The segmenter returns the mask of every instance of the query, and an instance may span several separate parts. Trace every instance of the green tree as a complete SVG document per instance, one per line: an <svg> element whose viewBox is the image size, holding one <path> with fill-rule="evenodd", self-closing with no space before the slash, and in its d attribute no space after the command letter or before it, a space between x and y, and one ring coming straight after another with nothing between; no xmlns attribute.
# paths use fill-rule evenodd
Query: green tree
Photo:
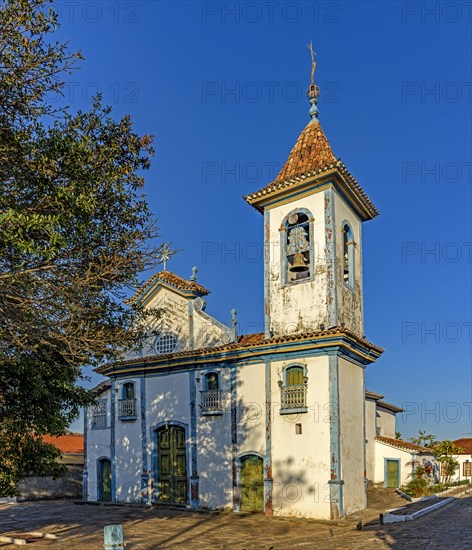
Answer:
<svg viewBox="0 0 472 550"><path fill-rule="evenodd" d="M446 486L451 480L451 479L455 474L456 470L459 466L459 462L453 456L463 452L463 449L457 446L449 440L444 440L446 441L438 442L433 446L433 451L441 466L441 475L442 481Z"/></svg>
<svg viewBox="0 0 472 550"><path fill-rule="evenodd" d="M410 438L410 441L418 445L420 445L426 447L432 447L436 438L437 437L431 434L427 434L425 430L419 430L418 433L418 437L416 437Z"/></svg>
<svg viewBox="0 0 472 550"><path fill-rule="evenodd" d="M140 336L140 310L125 307L122 303L124 289L137 287L139 273L157 264L159 253L155 224L143 193L143 170L149 168L153 153L151 136L136 134L129 116L115 121L98 96L88 112L72 112L67 108L57 110L53 96L61 96L65 77L75 66L80 53L70 53L65 45L52 41L58 22L49 0L0 0L0 411L0 495L14 495L16 484L29 472L58 474L57 451L41 442L41 434L61 434L93 396L79 384L85 378L84 368L116 357L118 345L122 348L138 344Z"/></svg>

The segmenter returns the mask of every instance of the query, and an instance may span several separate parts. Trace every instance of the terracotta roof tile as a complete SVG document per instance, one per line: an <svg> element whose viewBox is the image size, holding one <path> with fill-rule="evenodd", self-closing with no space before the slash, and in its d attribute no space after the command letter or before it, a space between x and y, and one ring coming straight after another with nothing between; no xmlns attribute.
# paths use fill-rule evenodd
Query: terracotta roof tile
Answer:
<svg viewBox="0 0 472 550"><path fill-rule="evenodd" d="M292 178L302 176L310 171L322 169L336 162L336 158L326 137L318 121L313 118L301 133L286 162L274 182L282 182Z"/></svg>
<svg viewBox="0 0 472 550"><path fill-rule="evenodd" d="M321 177L331 172L339 174L346 183L348 187L360 200L368 214L372 218L378 215L378 211L357 181L347 169L343 162L336 158L318 120L312 119L304 129L300 135L287 160L279 174L273 181L263 188L244 197L247 202L256 207L260 200L263 200L266 196L275 195L286 188L304 184L311 180Z"/></svg>
<svg viewBox="0 0 472 550"><path fill-rule="evenodd" d="M183 351L170 354L162 354L155 356L149 356L144 359L145 362L156 358L168 361L177 358L187 356L199 356L218 353L224 353L229 351L247 348L264 344L274 344L288 342L294 342L313 339L314 340L328 336L345 335L352 338L376 353L381 354L385 350L371 343L363 337L344 327L333 327L331 328L308 333L299 333L265 339L263 333L246 334L239 337L238 342L234 342L217 346ZM111 365L134 364L138 364L144 361L142 358L124 361L119 361L112 364L105 364L96 368L94 372L105 372Z"/></svg>
<svg viewBox="0 0 472 550"><path fill-rule="evenodd" d="M46 435L42 436L42 440L46 443L50 443L57 447L62 453L67 454L84 454L84 438L83 434L66 434L68 435L54 436Z"/></svg>
<svg viewBox="0 0 472 550"><path fill-rule="evenodd" d="M433 453L432 449L409 442L398 439L382 436L376 436L375 439L377 441L388 444L394 447L411 451L424 452Z"/></svg>
<svg viewBox="0 0 472 550"><path fill-rule="evenodd" d="M138 289L134 296L126 300L125 303L132 303L136 301L146 288L148 288L157 281L161 281L181 290L188 291L193 291L201 295L205 295L209 294L209 291L195 281L187 280L169 271L162 271L155 274Z"/></svg>
<svg viewBox="0 0 472 550"><path fill-rule="evenodd" d="M461 438L454 441L453 442L455 445L463 449L463 453L459 453L462 454L472 454L472 438Z"/></svg>

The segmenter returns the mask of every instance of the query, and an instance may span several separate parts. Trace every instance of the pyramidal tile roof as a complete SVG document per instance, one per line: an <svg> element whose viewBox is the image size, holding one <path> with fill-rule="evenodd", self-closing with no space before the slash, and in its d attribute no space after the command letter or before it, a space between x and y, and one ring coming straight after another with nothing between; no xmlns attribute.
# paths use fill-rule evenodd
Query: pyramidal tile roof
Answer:
<svg viewBox="0 0 472 550"><path fill-rule="evenodd" d="M472 456L472 438L461 438L453 441L454 444L462 449L462 452L459 454L471 454Z"/></svg>
<svg viewBox="0 0 472 550"><path fill-rule="evenodd" d="M244 197L247 202L260 210L260 203L266 198L278 195L288 188L302 186L329 173L337 173L345 183L349 192L357 198L363 208L365 219L371 219L378 215L378 211L357 181L347 169L343 162L334 155L330 144L317 118L312 118L301 133L286 162L277 177L267 185L261 189Z"/></svg>
<svg viewBox="0 0 472 550"><path fill-rule="evenodd" d="M139 299L141 295L155 283L161 281L170 285L180 290L194 292L200 295L208 295L209 291L195 281L191 280L187 280L171 272L165 270L155 274L142 285L133 296L124 302L128 304L133 303Z"/></svg>
<svg viewBox="0 0 472 550"><path fill-rule="evenodd" d="M317 119L312 119L307 125L301 133L286 162L274 182L282 182L295 177L300 177L309 172L315 170L319 170L335 163L337 160L325 135Z"/></svg>

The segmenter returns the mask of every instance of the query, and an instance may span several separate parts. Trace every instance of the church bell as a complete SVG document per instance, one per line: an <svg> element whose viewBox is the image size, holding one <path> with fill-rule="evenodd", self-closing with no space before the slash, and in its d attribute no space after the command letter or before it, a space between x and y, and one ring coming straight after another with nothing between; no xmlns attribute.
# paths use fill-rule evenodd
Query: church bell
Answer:
<svg viewBox="0 0 472 550"><path fill-rule="evenodd" d="M289 271L297 273L305 272L309 269L307 265L304 257L302 253L296 253L294 256L293 262L289 269Z"/></svg>

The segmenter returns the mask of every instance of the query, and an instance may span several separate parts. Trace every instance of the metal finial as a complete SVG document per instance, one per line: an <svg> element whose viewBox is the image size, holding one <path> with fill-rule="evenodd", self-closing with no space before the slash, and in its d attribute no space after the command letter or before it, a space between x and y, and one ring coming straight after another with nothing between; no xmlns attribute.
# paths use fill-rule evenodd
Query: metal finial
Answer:
<svg viewBox="0 0 472 550"><path fill-rule="evenodd" d="M193 266L192 270L192 274L190 279L191 281L195 281L197 280L197 276L196 275L198 271L198 267L197 266Z"/></svg>
<svg viewBox="0 0 472 550"><path fill-rule="evenodd" d="M311 60L311 76L310 83L309 87L307 91L307 95L310 101L311 105L309 112L311 119L318 118L318 109L317 105L320 92L319 86L315 85L314 79L316 64L315 57L316 53L313 49L311 41L307 46L310 52Z"/></svg>
<svg viewBox="0 0 472 550"><path fill-rule="evenodd" d="M161 249L159 257L160 260L163 264L163 270L166 271L167 262L170 258L172 254L172 252L170 248L167 244L164 244Z"/></svg>

